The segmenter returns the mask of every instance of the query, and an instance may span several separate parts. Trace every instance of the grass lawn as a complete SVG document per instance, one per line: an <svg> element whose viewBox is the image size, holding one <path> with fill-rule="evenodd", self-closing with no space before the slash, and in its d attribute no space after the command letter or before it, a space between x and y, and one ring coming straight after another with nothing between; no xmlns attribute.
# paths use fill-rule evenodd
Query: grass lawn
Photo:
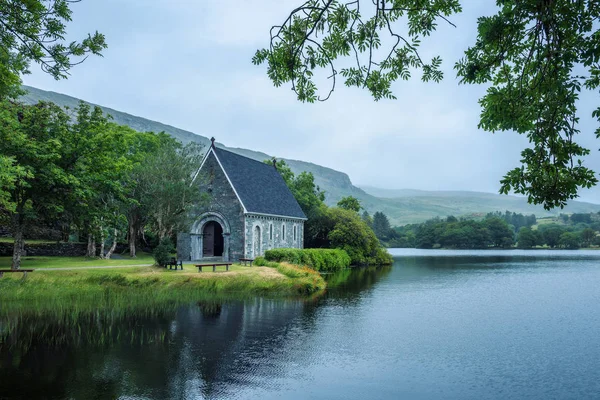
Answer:
<svg viewBox="0 0 600 400"><path fill-rule="evenodd" d="M192 265L185 265L183 270L171 270L152 266L103 269L45 270L42 266L22 280L22 274L6 274L0 280L0 314L29 310L35 312L49 311L76 312L100 309L119 310L165 304L174 305L186 302L229 296L235 298L258 295L275 296L304 296L322 291L326 285L324 279L315 271L283 263L275 267L252 267L233 264L227 273L223 267L217 267L217 272L207 271L200 272ZM55 266L57 261L47 256L46 267ZM76 266L87 260L70 260L71 264ZM69 259L63 259L63 264L68 263ZM114 261L132 261L128 260L110 260Z"/></svg>
<svg viewBox="0 0 600 400"><path fill-rule="evenodd" d="M130 258L105 260L96 258L76 257L49 257L41 256L23 257L21 268L28 269L59 268L72 268L90 266L121 266L146 264L150 265L155 263L151 254L138 252L137 258ZM0 269L8 269L11 267L12 257L0 257Z"/></svg>

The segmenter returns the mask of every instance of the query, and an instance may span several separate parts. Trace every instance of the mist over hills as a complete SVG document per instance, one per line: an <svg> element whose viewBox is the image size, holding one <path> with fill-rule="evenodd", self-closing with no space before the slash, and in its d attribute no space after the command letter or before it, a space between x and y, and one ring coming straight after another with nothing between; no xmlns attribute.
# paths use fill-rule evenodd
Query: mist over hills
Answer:
<svg viewBox="0 0 600 400"><path fill-rule="evenodd" d="M508 210L525 214L534 214L539 217L555 215L561 213L600 212L600 205L574 201L563 210L546 211L542 207L528 204L525 198L487 193L463 191L426 191L409 189L395 190L370 187L366 186L360 187L354 186L347 174L312 163L298 160L284 159L296 174L305 171L313 173L317 185L326 192L326 203L333 206L342 197L351 195L359 199L366 210L370 213L381 211L387 215L394 226L423 221L434 217L457 216L469 214ZM129 126L138 131L166 132L184 143L197 142L209 147L210 138L164 124L99 105L107 115L111 115L116 123ZM24 103L32 104L42 101L49 101L64 107L75 108L82 100L59 93L41 90L33 87L23 86L28 93L20 98ZM217 142L217 146L259 161L272 158L271 155L248 149L229 147Z"/></svg>

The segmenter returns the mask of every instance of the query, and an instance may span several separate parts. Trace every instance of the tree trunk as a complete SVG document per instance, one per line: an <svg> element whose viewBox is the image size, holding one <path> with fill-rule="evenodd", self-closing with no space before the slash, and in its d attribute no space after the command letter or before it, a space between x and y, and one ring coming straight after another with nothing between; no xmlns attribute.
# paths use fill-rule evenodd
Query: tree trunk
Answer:
<svg viewBox="0 0 600 400"><path fill-rule="evenodd" d="M88 233L88 241L87 248L86 257L95 257L96 255L96 245L95 241L94 236L92 233Z"/></svg>
<svg viewBox="0 0 600 400"><path fill-rule="evenodd" d="M11 270L19 270L21 265L21 258L23 251L24 247L23 228L23 220L22 215L16 214L13 218L13 235L14 241L12 263Z"/></svg>
<svg viewBox="0 0 600 400"><path fill-rule="evenodd" d="M61 240L66 243L69 242L70 232L70 223L63 221L61 224Z"/></svg>
<svg viewBox="0 0 600 400"><path fill-rule="evenodd" d="M129 220L129 247L130 257L132 258L136 258L136 246L138 235L137 223L137 219L135 216L131 216Z"/></svg>
<svg viewBox="0 0 600 400"><path fill-rule="evenodd" d="M116 248L117 244L118 231L115 227L113 234L113 240L112 244L107 253L105 258L108 259L110 259Z"/></svg>
<svg viewBox="0 0 600 400"><path fill-rule="evenodd" d="M100 230L100 253L99 255L101 259L104 259L105 257L104 251L105 249L105 240L103 227L101 225Z"/></svg>

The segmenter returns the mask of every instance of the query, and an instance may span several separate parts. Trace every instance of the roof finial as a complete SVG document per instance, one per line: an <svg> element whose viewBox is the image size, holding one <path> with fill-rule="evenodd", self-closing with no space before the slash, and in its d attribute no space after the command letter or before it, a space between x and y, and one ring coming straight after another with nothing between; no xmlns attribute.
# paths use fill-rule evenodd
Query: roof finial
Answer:
<svg viewBox="0 0 600 400"><path fill-rule="evenodd" d="M215 148L215 138L213 137L211 137L211 147L214 148Z"/></svg>
<svg viewBox="0 0 600 400"><path fill-rule="evenodd" d="M274 157L273 156L272 162L275 169L277 169L277 159Z"/></svg>

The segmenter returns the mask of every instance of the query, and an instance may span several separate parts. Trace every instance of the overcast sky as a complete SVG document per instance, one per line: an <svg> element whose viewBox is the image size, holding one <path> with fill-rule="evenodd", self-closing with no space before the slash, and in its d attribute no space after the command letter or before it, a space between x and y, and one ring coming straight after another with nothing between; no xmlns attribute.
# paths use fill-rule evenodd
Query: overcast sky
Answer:
<svg viewBox="0 0 600 400"><path fill-rule="evenodd" d="M329 102L313 104L300 103L288 87L275 88L266 76L266 66L253 66L251 59L256 49L268 46L268 32L271 25L282 22L293 7L301 4L301 0L210 1L206 0L85 0L73 5L73 21L68 27L70 38L81 38L88 32L97 30L105 34L109 47L102 57L92 57L73 69L69 80L55 81L32 66L33 74L23 78L25 84L66 94L132 114L165 123L209 137L214 136L224 145L261 151L275 156L308 161L346 172L355 184L395 189L462 190L497 192L500 180L505 172L519 164L520 152L527 144L526 138L508 132L493 134L476 129L479 113L478 98L484 93L485 87L459 85L452 67L475 38L477 17L495 13L495 0L462 0L464 13L451 19L459 28L442 25L433 36L423 41L424 55L442 54L445 79L442 84L424 83L417 79L395 83L393 89L399 100L374 102L368 92L339 85ZM586 164L600 172L600 143L593 135L595 125L589 114L598 102L598 94L590 94L582 107L581 142L593 151ZM600 203L600 187L581 193L584 200Z"/></svg>

